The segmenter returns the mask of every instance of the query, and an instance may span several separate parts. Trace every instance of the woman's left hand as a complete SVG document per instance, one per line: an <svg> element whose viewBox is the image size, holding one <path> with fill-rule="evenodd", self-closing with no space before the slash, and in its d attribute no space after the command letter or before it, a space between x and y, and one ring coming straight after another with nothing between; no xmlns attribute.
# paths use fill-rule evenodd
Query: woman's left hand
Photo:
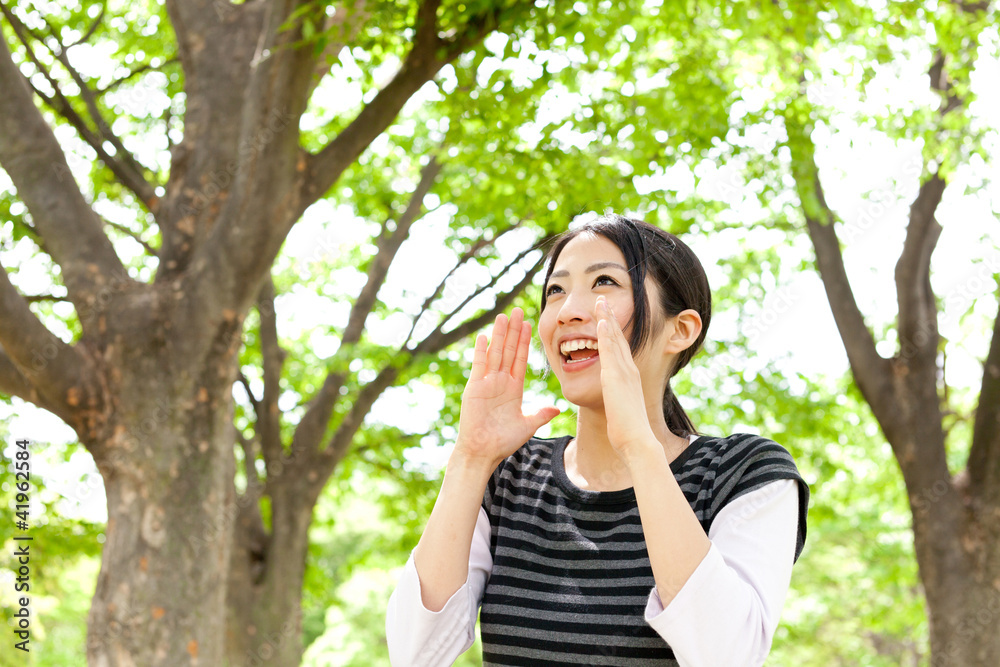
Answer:
<svg viewBox="0 0 1000 667"><path fill-rule="evenodd" d="M618 454L627 460L630 448L641 444L654 438L646 410L640 374L634 360L628 343L620 326L605 298L600 295L597 300L597 314L599 319L597 329L602 388L607 426L608 438Z"/></svg>

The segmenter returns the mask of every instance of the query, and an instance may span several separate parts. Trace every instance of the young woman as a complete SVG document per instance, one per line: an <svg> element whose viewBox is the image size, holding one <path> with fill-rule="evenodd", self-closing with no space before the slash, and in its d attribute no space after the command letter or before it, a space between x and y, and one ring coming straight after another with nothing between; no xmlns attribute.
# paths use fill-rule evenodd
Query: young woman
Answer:
<svg viewBox="0 0 1000 667"><path fill-rule="evenodd" d="M434 509L389 601L386 624L391 662L398 667L448 666L474 642L476 616L480 612L484 665L612 665L706 667L759 666L768 655L794 565L805 542L808 489L787 450L769 439L752 434L698 435L670 387L670 378L688 363L704 341L712 310L709 286L701 263L679 238L647 223L610 215L562 234L549 253L539 318L540 341L566 399L578 407L576 436L534 437L536 430L560 413L554 406L524 416L521 409L531 330L519 308L497 316L488 348L484 334L477 337L471 373L462 398L459 432Z"/></svg>

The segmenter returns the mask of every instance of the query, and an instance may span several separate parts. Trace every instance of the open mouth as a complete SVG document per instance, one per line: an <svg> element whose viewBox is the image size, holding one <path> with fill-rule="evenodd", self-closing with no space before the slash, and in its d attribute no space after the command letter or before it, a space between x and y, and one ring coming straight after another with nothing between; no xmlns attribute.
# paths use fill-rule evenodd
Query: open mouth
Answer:
<svg viewBox="0 0 1000 667"><path fill-rule="evenodd" d="M586 348L574 350L567 354L561 354L565 366L572 366L596 359L599 355L597 350Z"/></svg>

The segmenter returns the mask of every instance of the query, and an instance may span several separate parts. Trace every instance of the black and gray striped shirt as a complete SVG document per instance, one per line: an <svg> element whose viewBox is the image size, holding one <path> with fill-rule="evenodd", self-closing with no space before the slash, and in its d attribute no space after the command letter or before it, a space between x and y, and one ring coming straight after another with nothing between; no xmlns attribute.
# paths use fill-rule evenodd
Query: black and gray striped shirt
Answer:
<svg viewBox="0 0 1000 667"><path fill-rule="evenodd" d="M669 646L644 620L644 610L654 583L633 488L605 493L580 489L569 480L563 465L564 449L573 436L553 438L534 437L497 467L487 486L482 505L490 518L492 569L482 600L480 621L485 666L556 665L678 665ZM715 516L729 502L772 481L791 478L799 482L799 522L794 559L798 558L805 542L808 489L787 449L765 437L742 433L723 437L699 436L669 466L707 535Z"/></svg>

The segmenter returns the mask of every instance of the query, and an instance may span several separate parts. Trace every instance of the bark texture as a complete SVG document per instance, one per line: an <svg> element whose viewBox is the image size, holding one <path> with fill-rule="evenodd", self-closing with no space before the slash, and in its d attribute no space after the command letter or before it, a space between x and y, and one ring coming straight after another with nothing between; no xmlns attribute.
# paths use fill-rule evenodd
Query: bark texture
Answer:
<svg viewBox="0 0 1000 667"><path fill-rule="evenodd" d="M322 6L297 0L253 1L234 5L214 0L166 0L176 36L186 95L183 141L172 148L169 180L159 198L144 168L115 136L96 102L101 92L71 67L63 46L41 41L5 2L0 8L22 50L55 91L36 89L22 74L5 39L0 38L0 159L32 216L36 240L58 265L84 333L72 346L52 334L29 308L29 301L0 269L0 390L50 410L74 428L104 477L109 515L100 573L88 620L87 660L97 667L176 667L182 665L298 665L302 657L301 597L311 519L316 501L376 399L418 355L435 354L485 325L505 309L542 266L536 263L516 288L497 300L493 309L444 331L460 305L426 338L410 346L410 336L374 380L358 388L346 367L394 256L423 212L422 202L443 166L431 155L408 207L383 225L365 287L353 305L337 359L288 443L282 440L278 404L285 351L279 348L270 268L292 225L393 121L407 100L443 67L500 25L506 14L485 4L468 14L465 30L440 34L438 0L426 0L417 11L412 42L397 74L325 148L313 154L300 146L299 120L325 68L320 58L338 53L371 17L363 1L327 16ZM131 278L103 230L103 224L72 178L62 149L36 105L36 99L64 118L154 217L163 238L160 248L144 247L160 261L150 284ZM255 396L237 364L245 315L252 306L260 313L265 382L263 396ZM243 381L256 413L255 436L247 439L233 427L233 384ZM71 74L84 104L72 104L36 52L47 47ZM319 52L304 38L303 19L339 34ZM247 487L236 492L234 448L245 452ZM272 509L270 527L261 518L261 501L266 497ZM534 5L504 4L523 18ZM493 239L484 239L461 258L462 264ZM260 474L252 461L263 458L267 472ZM469 298L495 285L506 270Z"/></svg>

